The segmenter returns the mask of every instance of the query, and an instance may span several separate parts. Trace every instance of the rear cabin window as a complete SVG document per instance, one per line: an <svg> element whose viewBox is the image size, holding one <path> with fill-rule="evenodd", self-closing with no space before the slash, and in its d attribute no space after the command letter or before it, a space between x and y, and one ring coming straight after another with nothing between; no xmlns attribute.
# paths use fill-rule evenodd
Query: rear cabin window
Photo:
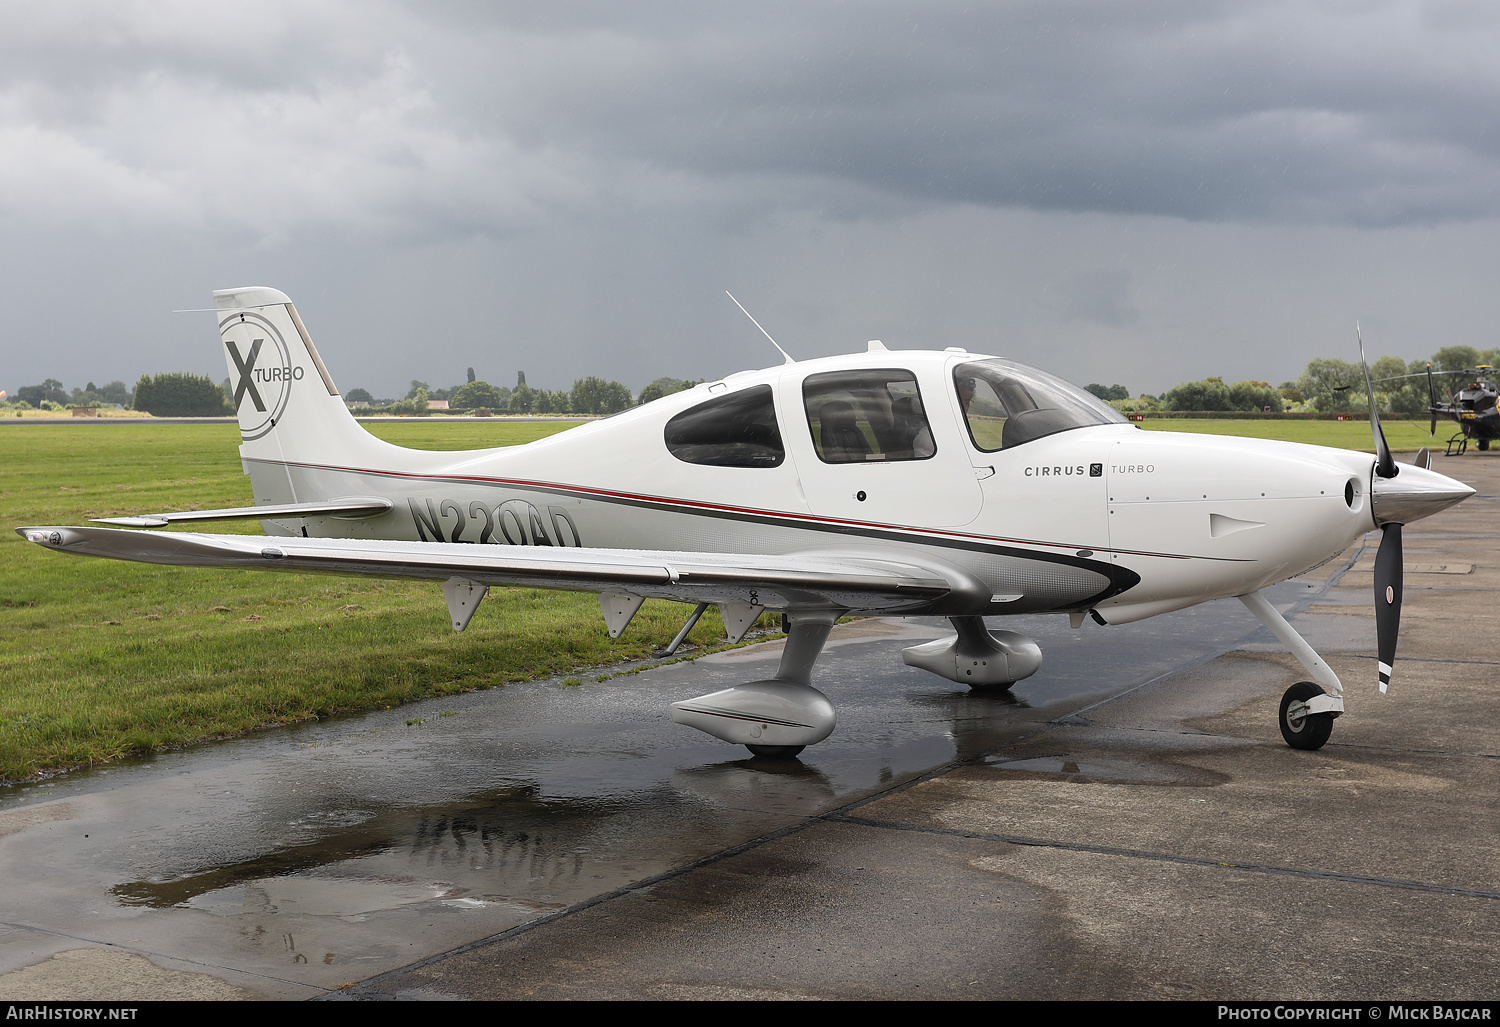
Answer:
<svg viewBox="0 0 1500 1027"><path fill-rule="evenodd" d="M850 463L921 460L934 456L936 449L913 373L899 368L816 373L804 380L803 393L808 424L817 454L825 463Z"/></svg>
<svg viewBox="0 0 1500 1027"><path fill-rule="evenodd" d="M776 419L771 387L763 384L709 400L672 417L664 429L664 439L669 452L678 459L693 464L732 467L776 467L783 462L785 453Z"/></svg>

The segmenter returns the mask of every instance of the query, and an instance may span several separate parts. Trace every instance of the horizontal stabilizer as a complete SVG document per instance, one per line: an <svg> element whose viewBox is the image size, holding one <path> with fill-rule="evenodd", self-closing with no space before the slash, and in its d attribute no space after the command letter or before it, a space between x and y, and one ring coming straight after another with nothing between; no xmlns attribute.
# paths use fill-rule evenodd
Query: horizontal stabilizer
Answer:
<svg viewBox="0 0 1500 1027"><path fill-rule="evenodd" d="M92 527L27 527L15 529L27 540L63 552L160 564L354 574L445 580L458 577L476 585L513 585L636 596L694 603L735 604L781 610L927 611L935 604L983 605L988 601L987 589L973 587L964 574L920 561L900 561L840 554L767 555L467 544L426 542L148 532Z"/></svg>
<svg viewBox="0 0 1500 1027"><path fill-rule="evenodd" d="M129 527L154 528L180 522L246 519L271 519L325 515L351 517L378 515L391 509L393 504L387 499L368 497L349 497L315 502L162 513L127 517L93 518L92 522Z"/></svg>

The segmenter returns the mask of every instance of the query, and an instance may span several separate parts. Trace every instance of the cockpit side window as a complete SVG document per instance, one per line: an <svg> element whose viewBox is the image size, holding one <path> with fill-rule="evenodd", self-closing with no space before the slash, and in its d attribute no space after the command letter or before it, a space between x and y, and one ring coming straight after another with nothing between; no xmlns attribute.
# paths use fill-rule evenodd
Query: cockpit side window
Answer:
<svg viewBox="0 0 1500 1027"><path fill-rule="evenodd" d="M819 458L827 463L922 460L934 456L936 449L914 375L903 369L872 369L821 373L808 376L802 386L808 426Z"/></svg>
<svg viewBox="0 0 1500 1027"><path fill-rule="evenodd" d="M772 390L769 385L760 385L712 399L671 417L664 430L664 441L670 453L679 460L694 464L731 467L776 467L784 461L785 453L775 414Z"/></svg>
<svg viewBox="0 0 1500 1027"><path fill-rule="evenodd" d="M994 452L1077 427L1113 423L1128 423L1123 415L1089 393L1044 372L1003 360L983 360L961 364L954 369L954 381L959 401L973 444L981 451Z"/></svg>

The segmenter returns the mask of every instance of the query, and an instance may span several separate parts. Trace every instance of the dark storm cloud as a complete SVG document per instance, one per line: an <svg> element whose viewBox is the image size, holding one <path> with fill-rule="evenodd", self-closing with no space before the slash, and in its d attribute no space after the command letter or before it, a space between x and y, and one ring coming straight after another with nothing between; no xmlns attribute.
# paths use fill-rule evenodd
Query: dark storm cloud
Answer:
<svg viewBox="0 0 1500 1027"><path fill-rule="evenodd" d="M66 181L87 213L123 206L191 224L275 206L287 223L431 236L509 230L553 212L619 206L695 210L711 217L792 208L840 218L950 204L1226 220L1392 225L1488 217L1500 210L1496 147L1500 144L1500 12L1479 4L1413 4L1028 2L860 4L264 4L233 9L167 4L74 5L19 12L0 46L0 129L32 162L0 171L15 206Z"/></svg>
<svg viewBox="0 0 1500 1027"><path fill-rule="evenodd" d="M78 368L96 381L182 367L223 374L199 324L166 310L204 305L209 288L262 283L293 293L327 349L382 394L479 364L504 383L520 368L553 387L594 372L629 380L721 374L765 358L768 346L721 294L729 286L799 355L841 351L878 336L897 345L972 345L1021 356L1065 373L1159 389L1190 376L1290 377L1358 317L1391 340L1420 337L1408 357L1488 331L1500 198L1500 9L1488 3L943 2L899 3L397 3L304 0L231 5L168 0L8 5L0 50L0 298L12 315L5 388Z"/></svg>
<svg viewBox="0 0 1500 1027"><path fill-rule="evenodd" d="M827 204L827 194L853 185L899 199L1225 220L1286 220L1389 225L1490 216L1500 205L1495 173L1500 84L1491 55L1500 37L1500 14L1479 4L1349 4L1051 3L1010 4L635 6L638 21L580 6L547 18L492 16L492 42L530 86L529 96L461 76L464 94L492 99L469 115L531 147L552 146L706 177L757 175L776 179L788 203Z"/></svg>

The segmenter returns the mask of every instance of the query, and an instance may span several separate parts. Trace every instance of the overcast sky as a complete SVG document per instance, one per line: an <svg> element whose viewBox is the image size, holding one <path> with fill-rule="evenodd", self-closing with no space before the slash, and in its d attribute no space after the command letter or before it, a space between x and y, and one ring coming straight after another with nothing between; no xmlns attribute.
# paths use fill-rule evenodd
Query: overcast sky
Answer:
<svg viewBox="0 0 1500 1027"><path fill-rule="evenodd" d="M0 356L0 389L57 378L70 387L172 369L226 375L211 314L170 311L209 306L213 288L268 285L291 295L339 386L399 396L414 377L441 386L463 381L467 365L493 384L562 387L589 373L639 388L657 376L711 377L780 359L723 293L729 288L796 358L851 351L878 337L893 349L952 346L1016 357L1072 378L1156 393L1184 379L1292 379L1314 355L1353 359L1355 320L1372 355L1426 356L1442 345L1495 346L1500 237L1500 5L1489 2L1091 2L892 3L646 2L203 3L117 1L0 5L0 295L9 314Z"/></svg>

